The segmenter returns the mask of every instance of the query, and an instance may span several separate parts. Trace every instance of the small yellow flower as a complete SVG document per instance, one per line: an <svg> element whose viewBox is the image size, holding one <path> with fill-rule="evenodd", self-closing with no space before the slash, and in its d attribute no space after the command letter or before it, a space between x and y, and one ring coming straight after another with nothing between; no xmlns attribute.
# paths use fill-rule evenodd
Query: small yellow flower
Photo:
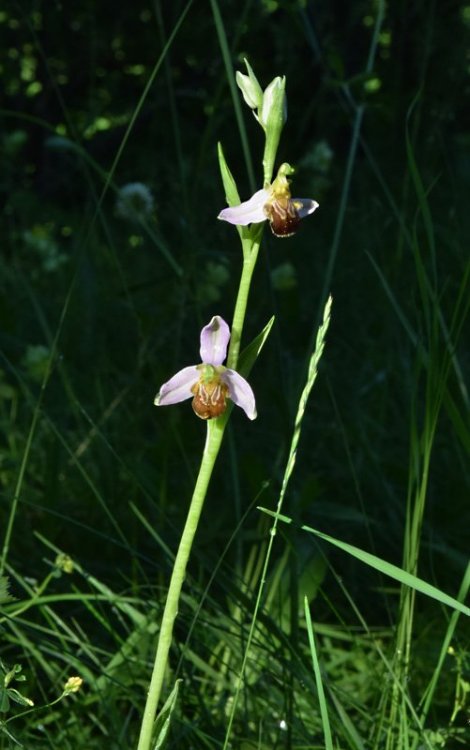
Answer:
<svg viewBox="0 0 470 750"><path fill-rule="evenodd" d="M69 677L63 688L63 695L67 695L78 692L81 687L83 683L83 679L77 676L72 676L74 677Z"/></svg>
<svg viewBox="0 0 470 750"><path fill-rule="evenodd" d="M60 553L56 556L55 563L56 567L68 574L71 574L74 570L74 563L71 557L64 553Z"/></svg>

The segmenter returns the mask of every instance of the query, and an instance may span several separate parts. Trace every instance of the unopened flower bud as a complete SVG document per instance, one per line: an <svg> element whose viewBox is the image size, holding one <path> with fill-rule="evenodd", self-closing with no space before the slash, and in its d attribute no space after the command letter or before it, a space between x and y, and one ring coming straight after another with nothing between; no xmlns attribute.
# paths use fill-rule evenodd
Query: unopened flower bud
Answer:
<svg viewBox="0 0 470 750"><path fill-rule="evenodd" d="M260 116L260 122L266 132L270 127L280 131L287 119L287 106L285 92L285 77L278 76L270 83L264 92L262 106Z"/></svg>
<svg viewBox="0 0 470 750"><path fill-rule="evenodd" d="M287 118L287 108L285 90L286 79L284 77L277 77L269 84L264 93L262 109L259 115L259 121L265 132L266 138L263 160L264 176L264 182L267 183L271 182L277 151L282 130Z"/></svg>
<svg viewBox="0 0 470 750"><path fill-rule="evenodd" d="M244 100L251 109L257 109L262 106L263 98L263 92L253 72L246 61L245 62L250 75L243 74L237 71L236 76L236 81L242 93Z"/></svg>

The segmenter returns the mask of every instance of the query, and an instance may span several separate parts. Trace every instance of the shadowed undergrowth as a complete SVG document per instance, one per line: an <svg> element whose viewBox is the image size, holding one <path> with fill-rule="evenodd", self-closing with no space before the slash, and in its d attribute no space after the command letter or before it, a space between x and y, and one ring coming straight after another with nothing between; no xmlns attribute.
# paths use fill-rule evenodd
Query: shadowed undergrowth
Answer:
<svg viewBox="0 0 470 750"><path fill-rule="evenodd" d="M127 748L135 746L164 598L203 443L201 425L187 404L156 412L154 394L169 374L197 360L199 328L214 314L229 315L241 262L238 247L216 216L226 201L217 168L216 141L220 141L244 199L262 182L257 125L234 107L225 65L240 69L246 55L263 83L285 73L290 108L280 158L296 165L295 194L316 197L321 207L289 241L265 235L251 296L245 344L275 315L273 331L250 377L260 416L253 424L234 413L210 491L184 586L164 697L178 684L167 748L286 748L425 749L466 747L469 669L467 615L391 576L388 563L464 604L468 596L469 488L468 308L470 299L466 195L469 179L468 138L461 125L466 10L462 2L444 11L412 2L406 9L361 3L339 17L330 6L266 3L156 6L77 8L66 17L52 9L23 3L3 13L0 28L5 95L2 113L2 264L0 270L0 463L2 540L0 748ZM295 419L328 292L335 300L320 371L302 420L298 445ZM61 696L69 676L84 680L78 693ZM376 557L363 560L352 548Z"/></svg>

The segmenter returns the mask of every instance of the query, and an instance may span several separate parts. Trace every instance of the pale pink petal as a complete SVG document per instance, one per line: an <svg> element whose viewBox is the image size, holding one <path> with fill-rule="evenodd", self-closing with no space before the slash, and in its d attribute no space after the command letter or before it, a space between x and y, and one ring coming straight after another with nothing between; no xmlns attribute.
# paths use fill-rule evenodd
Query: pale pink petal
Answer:
<svg viewBox="0 0 470 750"><path fill-rule="evenodd" d="M217 217L232 224L245 226L251 223L259 223L265 221L267 217L264 211L264 207L270 196L270 191L262 189L254 194L249 200L242 203L237 206L224 208Z"/></svg>
<svg viewBox="0 0 470 750"><path fill-rule="evenodd" d="M202 363L209 364L215 366L221 365L224 361L226 357L228 344L230 337L230 329L226 322L219 316L214 316L208 325L202 329L200 339L200 354Z"/></svg>
<svg viewBox="0 0 470 750"><path fill-rule="evenodd" d="M154 400L154 404L158 406L162 406L174 404L190 398L194 395L191 390L192 386L199 381L200 373L196 366L189 366L181 370L177 373L168 381L162 385L159 392Z"/></svg>
<svg viewBox="0 0 470 750"><path fill-rule="evenodd" d="M294 198L292 199L299 216L301 219L313 213L320 205L315 201L310 199Z"/></svg>
<svg viewBox="0 0 470 750"><path fill-rule="evenodd" d="M231 369L227 369L222 374L222 379L229 388L229 397L233 402L244 410L248 418L252 420L257 416L255 399L253 391L247 381L238 373Z"/></svg>

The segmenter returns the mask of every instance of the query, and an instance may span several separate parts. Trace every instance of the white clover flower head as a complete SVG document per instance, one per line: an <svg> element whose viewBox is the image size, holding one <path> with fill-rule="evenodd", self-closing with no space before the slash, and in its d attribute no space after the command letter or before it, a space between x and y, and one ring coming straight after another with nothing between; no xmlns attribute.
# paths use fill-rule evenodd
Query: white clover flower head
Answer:
<svg viewBox="0 0 470 750"><path fill-rule="evenodd" d="M208 261L206 268L206 274L209 281L213 284L217 286L222 286L226 284L230 279L230 272L225 263L218 262Z"/></svg>
<svg viewBox="0 0 470 750"><path fill-rule="evenodd" d="M315 211L319 204L312 199L300 198L291 198L288 176L292 174L294 170L289 164L285 163L278 169L278 174L273 183L258 191L247 201L243 202L239 205L225 208L219 213L218 218L235 225L245 226L252 223L258 223L268 220L272 231L276 237L284 238L294 235L301 220Z"/></svg>
<svg viewBox="0 0 470 750"><path fill-rule="evenodd" d="M25 230L22 235L26 247L36 253L40 260L42 270L48 273L58 270L63 264L67 262L67 256L60 252L59 246L53 236L51 227L46 224L37 224L30 230Z"/></svg>
<svg viewBox="0 0 470 750"><path fill-rule="evenodd" d="M34 381L38 382L42 381L48 368L51 355L50 349L43 345L39 344L37 345L28 345L22 358L22 365Z"/></svg>
<svg viewBox="0 0 470 750"><path fill-rule="evenodd" d="M230 279L230 273L226 264L220 262L208 261L203 270L202 278L200 280L197 287L197 299L203 304L207 304L217 302L222 297L222 287L227 284Z"/></svg>
<svg viewBox="0 0 470 750"><path fill-rule="evenodd" d="M244 410L250 420L256 419L256 407L254 394L248 382L234 370L223 366L230 337L230 328L221 316L214 316L209 323L202 329L200 337L200 350L201 364L185 367L177 373L168 381L162 385L154 401L157 406L173 405L193 397L192 406L197 416L204 420L216 418L222 415L227 407L226 399L230 399Z"/></svg>
<svg viewBox="0 0 470 750"><path fill-rule="evenodd" d="M295 267L291 262L288 261L279 265L271 271L271 281L274 289L278 291L287 291L297 287L297 273Z"/></svg>
<svg viewBox="0 0 470 750"><path fill-rule="evenodd" d="M302 160L301 165L305 168L314 170L323 174L327 174L330 168L334 156L334 152L326 140L323 139L317 142L311 150Z"/></svg>
<svg viewBox="0 0 470 750"><path fill-rule="evenodd" d="M141 220L149 217L152 213L154 209L154 199L151 191L146 185L140 182L132 182L120 187L115 207L116 214L121 218L133 220Z"/></svg>

